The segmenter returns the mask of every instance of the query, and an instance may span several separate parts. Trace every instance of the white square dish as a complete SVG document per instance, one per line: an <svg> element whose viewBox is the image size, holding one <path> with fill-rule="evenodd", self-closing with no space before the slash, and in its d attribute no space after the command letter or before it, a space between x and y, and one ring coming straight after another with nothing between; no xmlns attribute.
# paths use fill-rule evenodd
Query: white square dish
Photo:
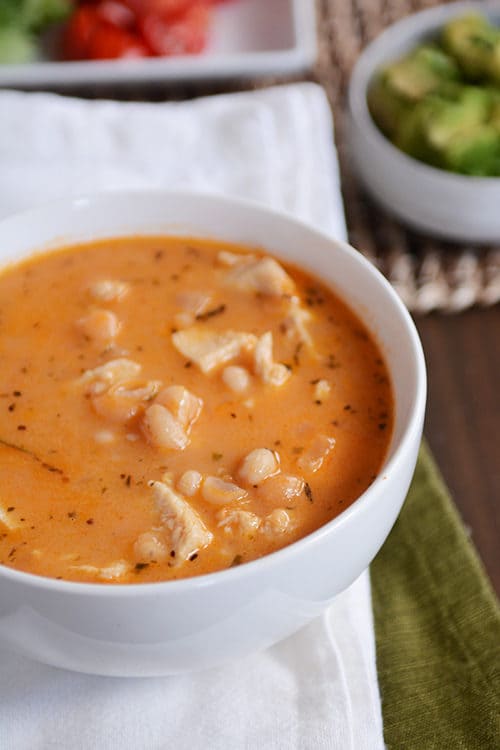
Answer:
<svg viewBox="0 0 500 750"><path fill-rule="evenodd" d="M16 65L6 64L0 66L0 86L17 86L24 87L90 84L115 84L210 80L267 75L296 73L312 65L316 55L316 34L314 0L235 0L216 7L207 49L201 55L138 59L66 62L51 59L51 46L36 62Z"/></svg>

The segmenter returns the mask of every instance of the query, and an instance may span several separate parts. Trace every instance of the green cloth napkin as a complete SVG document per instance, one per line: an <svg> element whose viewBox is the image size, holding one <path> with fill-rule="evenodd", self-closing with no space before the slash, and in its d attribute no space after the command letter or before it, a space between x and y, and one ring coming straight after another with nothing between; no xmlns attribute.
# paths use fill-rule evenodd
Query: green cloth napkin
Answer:
<svg viewBox="0 0 500 750"><path fill-rule="evenodd" d="M484 750L500 748L500 612L497 601L480 562L428 450L423 446L410 492L399 518L387 541L371 566L371 576L377 652L377 665L382 702L385 740L388 750Z"/></svg>

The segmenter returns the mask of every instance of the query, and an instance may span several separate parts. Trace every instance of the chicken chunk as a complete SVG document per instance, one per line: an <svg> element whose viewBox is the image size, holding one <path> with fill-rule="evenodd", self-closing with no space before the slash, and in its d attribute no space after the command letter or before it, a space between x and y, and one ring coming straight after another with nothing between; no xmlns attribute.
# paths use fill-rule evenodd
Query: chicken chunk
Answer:
<svg viewBox="0 0 500 750"><path fill-rule="evenodd" d="M187 446L189 442L189 438L185 429L182 425L166 407L155 403L147 408L141 422L141 429L146 439L153 447L162 449L173 450L184 450Z"/></svg>
<svg viewBox="0 0 500 750"><path fill-rule="evenodd" d="M263 533L269 536L278 535L290 531L293 527L293 525L290 517L286 510L282 509L276 509L263 519L260 529Z"/></svg>
<svg viewBox="0 0 500 750"><path fill-rule="evenodd" d="M8 529L12 530L18 527L11 515L5 508L0 505L0 523Z"/></svg>
<svg viewBox="0 0 500 750"><path fill-rule="evenodd" d="M244 351L251 351L256 343L256 338L253 334L229 330L222 332L213 331L198 327L191 328L175 332L172 336L172 342L176 349L184 356L195 363L205 374L240 355Z"/></svg>
<svg viewBox="0 0 500 750"><path fill-rule="evenodd" d="M172 385L161 391L158 395L155 403L160 404L168 409L189 435L190 429L200 416L204 402L184 387L179 385Z"/></svg>
<svg viewBox="0 0 500 750"><path fill-rule="evenodd" d="M113 431L109 430L100 430L94 433L94 439L96 443L103 445L111 444L115 441L117 436Z"/></svg>
<svg viewBox="0 0 500 750"><path fill-rule="evenodd" d="M235 393L241 393L247 390L250 385L250 375L246 369L239 366L232 365L225 368L222 373L222 380L227 387Z"/></svg>
<svg viewBox="0 0 500 750"><path fill-rule="evenodd" d="M300 456L297 463L302 470L313 473L317 472L322 466L325 460L332 450L335 444L335 439L323 434L319 434L313 438L312 442L307 446L305 450Z"/></svg>
<svg viewBox="0 0 500 750"><path fill-rule="evenodd" d="M302 494L304 490L305 484L304 480L299 477L280 473L267 479L259 488L258 497L266 501L266 503L273 505L281 505L286 504Z"/></svg>
<svg viewBox="0 0 500 750"><path fill-rule="evenodd" d="M100 302L106 302L117 301L125 296L129 289L129 284L123 281L107 279L99 280L90 285L89 290L91 296L96 300Z"/></svg>
<svg viewBox="0 0 500 750"><path fill-rule="evenodd" d="M193 497L198 491L201 485L203 478L201 473L195 470L187 470L182 474L177 483L177 489L182 494L189 497Z"/></svg>
<svg viewBox="0 0 500 750"><path fill-rule="evenodd" d="M218 526L224 529L224 533L230 533L236 531L241 534L247 536L251 536L259 529L261 522L259 516L249 511L230 508L224 508L217 514Z"/></svg>
<svg viewBox="0 0 500 750"><path fill-rule="evenodd" d="M290 378L291 372L285 365L273 362L273 339L272 334L269 330L259 338L255 347L254 358L255 373L261 378L264 383L276 386L281 386Z"/></svg>
<svg viewBox="0 0 500 750"><path fill-rule="evenodd" d="M311 321L313 316L310 311L305 309L301 306L299 298L294 296L290 303L290 309L289 313L283 322L283 324L286 334L289 338L295 337L300 342L311 348L313 347L313 340L307 328L307 323Z"/></svg>
<svg viewBox="0 0 500 750"><path fill-rule="evenodd" d="M215 476L209 476L204 481L202 487L202 496L208 502L215 505L225 505L237 502L246 498L248 494L246 490L234 483Z"/></svg>
<svg viewBox="0 0 500 750"><path fill-rule="evenodd" d="M207 528L198 514L182 496L165 483L156 481L151 483L153 490L156 507L159 512L163 527L168 530L171 549L174 554L172 558L178 566L189 559L211 543L213 539L213 535Z"/></svg>
<svg viewBox="0 0 500 750"><path fill-rule="evenodd" d="M252 254L243 254L235 253L228 251L223 250L218 253L217 258L218 262L222 265L229 267L231 267L244 262L248 262L254 259L256 257Z"/></svg>
<svg viewBox="0 0 500 750"><path fill-rule="evenodd" d="M169 551L157 532L143 532L137 539L133 548L134 557L137 562L163 562L169 557Z"/></svg>
<svg viewBox="0 0 500 750"><path fill-rule="evenodd" d="M160 389L162 385L161 381L125 381L113 385L102 393L93 395L91 401L94 411L101 416L118 423L125 423L135 417L144 406L153 399Z"/></svg>
<svg viewBox="0 0 500 750"><path fill-rule="evenodd" d="M98 309L90 311L88 314L78 320L76 324L79 331L88 339L101 344L107 344L113 341L120 332L121 324L116 314L108 310Z"/></svg>
<svg viewBox="0 0 500 750"><path fill-rule="evenodd" d="M267 296L276 296L291 295L295 289L295 283L278 262L270 257L251 259L246 258L230 267L225 280L228 285L246 291L260 293Z"/></svg>
<svg viewBox="0 0 500 750"><path fill-rule="evenodd" d="M238 476L246 485L257 486L270 477L274 476L280 472L280 459L277 453L265 448L260 448L252 451L245 457L238 472Z"/></svg>
<svg viewBox="0 0 500 750"><path fill-rule="evenodd" d="M184 328L193 325L198 315L202 314L207 310L211 300L211 295L204 292L187 291L176 294L175 301L180 310L174 317L174 322L176 326Z"/></svg>
<svg viewBox="0 0 500 750"><path fill-rule="evenodd" d="M131 360L124 358L119 358L110 361L102 365L90 370L86 370L77 381L77 384L85 386L85 392L95 394L102 393L110 387L118 383L136 378L141 373L141 365Z"/></svg>
<svg viewBox="0 0 500 750"><path fill-rule="evenodd" d="M95 575L104 580L113 580L121 578L129 572L131 566L126 560L118 560L105 567L98 567L90 565L81 565L71 566L72 570L78 571Z"/></svg>
<svg viewBox="0 0 500 750"><path fill-rule="evenodd" d="M328 398L331 392L331 387L329 382L325 379L321 379L314 385L314 400L319 401L323 401Z"/></svg>

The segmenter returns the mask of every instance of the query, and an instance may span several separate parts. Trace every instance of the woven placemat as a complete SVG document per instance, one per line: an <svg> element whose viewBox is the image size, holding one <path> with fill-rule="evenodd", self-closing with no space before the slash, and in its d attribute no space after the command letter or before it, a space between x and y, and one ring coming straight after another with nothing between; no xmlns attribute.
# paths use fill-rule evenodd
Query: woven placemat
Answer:
<svg viewBox="0 0 500 750"><path fill-rule="evenodd" d="M362 49L387 26L408 14L439 4L437 0L315 0L317 8L319 51L317 63L309 75L293 78L260 78L254 81L242 81L164 85L145 90L143 86L128 86L124 88L86 87L64 92L91 97L109 96L113 98L144 100L186 99L191 97L266 86L296 80L311 80L323 85L334 111L336 130L336 140L340 161L343 193L350 241L384 273L413 313L421 314L436 310L455 313L475 305L490 306L500 302L500 245L484 247L468 246L442 242L407 230L377 207L362 190L351 169L346 146L346 93L351 71Z"/></svg>

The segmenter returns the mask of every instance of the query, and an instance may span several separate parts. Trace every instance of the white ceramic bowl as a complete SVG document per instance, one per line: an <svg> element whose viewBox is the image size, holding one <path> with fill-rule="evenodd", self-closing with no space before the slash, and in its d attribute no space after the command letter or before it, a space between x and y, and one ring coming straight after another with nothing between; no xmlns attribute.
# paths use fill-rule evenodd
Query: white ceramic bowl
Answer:
<svg viewBox="0 0 500 750"><path fill-rule="evenodd" d="M372 119L367 104L367 89L376 71L392 60L400 58L423 41L436 35L442 26L452 18L472 10L481 12L500 26L500 5L497 1L479 3L461 2L444 5L410 16L390 27L365 49L354 68L349 87L350 133L351 158L362 181L377 202L401 220L422 231L446 238L460 241L493 242L500 240L500 178L484 178L453 174L422 163L408 156L395 147L379 130Z"/></svg>
<svg viewBox="0 0 500 750"><path fill-rule="evenodd" d="M137 585L103 585L52 580L0 566L0 642L29 657L64 668L97 674L131 676L162 675L209 667L264 648L290 634L322 612L335 596L358 577L380 549L400 510L414 470L423 424L426 388L425 368L421 346L410 316L386 280L357 251L286 216L250 204L216 197L145 192L138 193L108 194L50 205L0 222L0 267L51 246L90 239L133 234L187 234L261 246L317 275L348 302L376 336L387 359L394 384L396 410L395 429L389 455L378 478L364 494L341 515L302 540L264 558L224 571L180 581Z"/></svg>

